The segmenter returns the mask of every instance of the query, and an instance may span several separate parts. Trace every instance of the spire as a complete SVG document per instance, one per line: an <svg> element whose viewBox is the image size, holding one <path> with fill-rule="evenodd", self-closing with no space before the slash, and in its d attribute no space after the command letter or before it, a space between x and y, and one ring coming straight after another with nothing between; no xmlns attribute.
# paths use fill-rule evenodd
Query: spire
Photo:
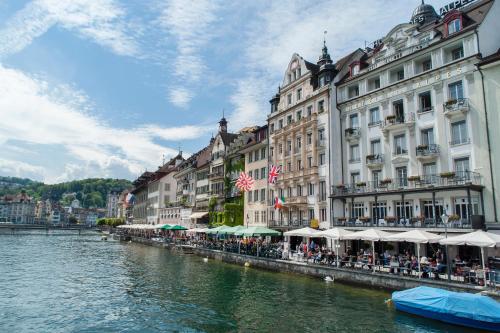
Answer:
<svg viewBox="0 0 500 333"><path fill-rule="evenodd" d="M224 133L228 132L227 131L227 121L224 116L224 108L222 111L222 117L220 121L219 122L219 132Z"/></svg>
<svg viewBox="0 0 500 333"><path fill-rule="evenodd" d="M318 64L320 66L327 64L331 64L332 62L331 58L328 52L328 49L326 45L326 36L327 32L325 29L324 34L324 38L323 42L322 55L319 57Z"/></svg>

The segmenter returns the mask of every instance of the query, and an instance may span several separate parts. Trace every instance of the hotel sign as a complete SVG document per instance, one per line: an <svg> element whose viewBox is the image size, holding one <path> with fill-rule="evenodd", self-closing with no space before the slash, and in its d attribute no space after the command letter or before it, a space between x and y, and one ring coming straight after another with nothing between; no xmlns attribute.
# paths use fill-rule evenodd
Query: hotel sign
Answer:
<svg viewBox="0 0 500 333"><path fill-rule="evenodd" d="M440 9L440 15L442 16L446 15L449 11L456 9L459 9L471 3L477 1L475 0L458 0L450 3L441 8Z"/></svg>

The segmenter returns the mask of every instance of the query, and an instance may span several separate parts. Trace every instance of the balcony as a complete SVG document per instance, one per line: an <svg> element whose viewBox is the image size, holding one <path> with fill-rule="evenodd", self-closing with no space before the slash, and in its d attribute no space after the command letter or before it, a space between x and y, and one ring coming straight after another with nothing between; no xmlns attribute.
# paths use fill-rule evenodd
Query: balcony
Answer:
<svg viewBox="0 0 500 333"><path fill-rule="evenodd" d="M350 141L359 139L361 135L361 131L359 127L358 129L357 127L355 128L347 128L345 131L345 137L347 141Z"/></svg>
<svg viewBox="0 0 500 333"><path fill-rule="evenodd" d="M332 187L331 192L333 197L338 197L354 195L373 194L388 192L396 192L436 188L452 187L468 185L482 186L482 177L479 173L468 171L458 171L456 172L444 172L440 174L436 174L417 176L412 176L405 178L389 178L378 181L360 182L353 184L340 184Z"/></svg>
<svg viewBox="0 0 500 333"><path fill-rule="evenodd" d="M421 114L429 112L432 112L433 111L433 107L424 107L420 108L417 112L417 114Z"/></svg>
<svg viewBox="0 0 500 333"><path fill-rule="evenodd" d="M269 222L269 227L272 228L278 228L297 229L311 226L310 220L286 220L280 221L272 220L270 221Z"/></svg>
<svg viewBox="0 0 500 333"><path fill-rule="evenodd" d="M455 115L462 115L467 113L470 109L469 103L469 99L465 98L459 98L461 99L456 99L450 100L443 104L445 116L450 117L454 116Z"/></svg>
<svg viewBox="0 0 500 333"><path fill-rule="evenodd" d="M430 160L435 158L439 156L440 152L440 148L439 145L435 144L423 144L416 147L416 155L417 159L424 160Z"/></svg>
<svg viewBox="0 0 500 333"><path fill-rule="evenodd" d="M415 113L411 112L404 115L390 115L386 117L386 119L382 125L382 129L385 135L388 131L392 130L394 130L401 129L407 127L413 127L415 124Z"/></svg>
<svg viewBox="0 0 500 333"><path fill-rule="evenodd" d="M384 162L384 158L383 154L372 154L366 156L366 163L369 168L379 168L383 166Z"/></svg>
<svg viewBox="0 0 500 333"><path fill-rule="evenodd" d="M307 204L307 197L305 196L295 196L291 197L287 197L285 200L285 205L300 205Z"/></svg>
<svg viewBox="0 0 500 333"><path fill-rule="evenodd" d="M317 142L317 146L321 148L325 148L327 144L327 140L323 139L322 140L318 140Z"/></svg>
<svg viewBox="0 0 500 333"><path fill-rule="evenodd" d="M215 173L210 173L208 176L208 177L210 180L224 178L224 174L221 172L213 172Z"/></svg>
<svg viewBox="0 0 500 333"><path fill-rule="evenodd" d="M441 219L442 218L435 218L422 216L414 217L403 217L387 216L383 218L377 218L373 217L362 217L358 218L340 217L334 219L333 226L336 227L345 227L354 229L361 228L359 229L370 228L382 228L390 230L396 230L399 228L414 228L437 229L440 231L444 232L445 226ZM448 230L453 229L461 229L468 230L473 229L473 225L466 219L459 219L447 225Z"/></svg>

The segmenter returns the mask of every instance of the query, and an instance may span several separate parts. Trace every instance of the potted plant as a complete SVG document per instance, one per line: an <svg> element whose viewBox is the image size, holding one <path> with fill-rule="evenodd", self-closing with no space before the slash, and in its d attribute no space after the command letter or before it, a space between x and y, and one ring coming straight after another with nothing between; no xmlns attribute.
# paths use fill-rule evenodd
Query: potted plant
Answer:
<svg viewBox="0 0 500 333"><path fill-rule="evenodd" d="M343 184L337 184L336 187L337 189L341 189L345 188L345 185Z"/></svg>
<svg viewBox="0 0 500 333"><path fill-rule="evenodd" d="M456 176L455 172L451 171L447 171L449 172L443 172L440 174L441 178L452 178Z"/></svg>
<svg viewBox="0 0 500 333"><path fill-rule="evenodd" d="M367 161L368 160L372 160L376 158L376 155L374 154L370 154L366 156Z"/></svg>
<svg viewBox="0 0 500 333"><path fill-rule="evenodd" d="M392 179L388 178L382 180L381 179L380 184L385 185L392 183Z"/></svg>
<svg viewBox="0 0 500 333"><path fill-rule="evenodd" d="M388 115L386 118L387 121L391 123L394 123L395 119L396 119L396 115Z"/></svg>
<svg viewBox="0 0 500 333"><path fill-rule="evenodd" d="M364 187L366 186L366 182L362 181L358 182L356 184L357 187Z"/></svg>
<svg viewBox="0 0 500 333"><path fill-rule="evenodd" d="M445 104L447 107L451 106L457 103L457 100L455 99L450 99L452 100L448 100Z"/></svg>
<svg viewBox="0 0 500 333"><path fill-rule="evenodd" d="M359 220L363 222L368 222L370 221L370 217L362 216L364 217L359 217Z"/></svg>
<svg viewBox="0 0 500 333"><path fill-rule="evenodd" d="M460 216L456 214L453 214L449 216L448 221L456 221L460 220Z"/></svg>
<svg viewBox="0 0 500 333"><path fill-rule="evenodd" d="M394 222L396 221L396 217L392 216L386 216L385 219L386 222Z"/></svg>
<svg viewBox="0 0 500 333"><path fill-rule="evenodd" d="M345 217L338 217L337 220L341 222L344 222L348 219Z"/></svg>
<svg viewBox="0 0 500 333"><path fill-rule="evenodd" d="M413 175L415 176L410 176L408 177L408 181L420 181L421 177L418 175Z"/></svg>
<svg viewBox="0 0 500 333"><path fill-rule="evenodd" d="M422 151L423 151L428 149L428 145L426 144L422 144L417 146L417 150Z"/></svg>

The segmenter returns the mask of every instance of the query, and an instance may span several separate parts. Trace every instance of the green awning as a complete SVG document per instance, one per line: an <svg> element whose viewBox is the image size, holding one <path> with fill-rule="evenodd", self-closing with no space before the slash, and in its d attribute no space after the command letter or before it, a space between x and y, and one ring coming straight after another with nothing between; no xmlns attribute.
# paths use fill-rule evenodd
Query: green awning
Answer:
<svg viewBox="0 0 500 333"><path fill-rule="evenodd" d="M248 237L255 236L280 236L281 232L271 229L265 227L261 227L255 226L257 227L249 227L238 231L234 233L234 235L241 236L250 236Z"/></svg>
<svg viewBox="0 0 500 333"><path fill-rule="evenodd" d="M172 227L168 230L189 230L186 227L178 225L173 225L175 226L170 226Z"/></svg>
<svg viewBox="0 0 500 333"><path fill-rule="evenodd" d="M163 230L186 230L188 229L184 227L179 225L169 225L167 224L160 228Z"/></svg>
<svg viewBox="0 0 500 333"><path fill-rule="evenodd" d="M245 227L240 225L240 226L229 227L221 228L221 230L219 230L218 234L230 235L234 235L237 232L246 229Z"/></svg>
<svg viewBox="0 0 500 333"><path fill-rule="evenodd" d="M228 227L226 226L220 226L215 228L209 229L206 230L206 234L217 234L221 228Z"/></svg>

